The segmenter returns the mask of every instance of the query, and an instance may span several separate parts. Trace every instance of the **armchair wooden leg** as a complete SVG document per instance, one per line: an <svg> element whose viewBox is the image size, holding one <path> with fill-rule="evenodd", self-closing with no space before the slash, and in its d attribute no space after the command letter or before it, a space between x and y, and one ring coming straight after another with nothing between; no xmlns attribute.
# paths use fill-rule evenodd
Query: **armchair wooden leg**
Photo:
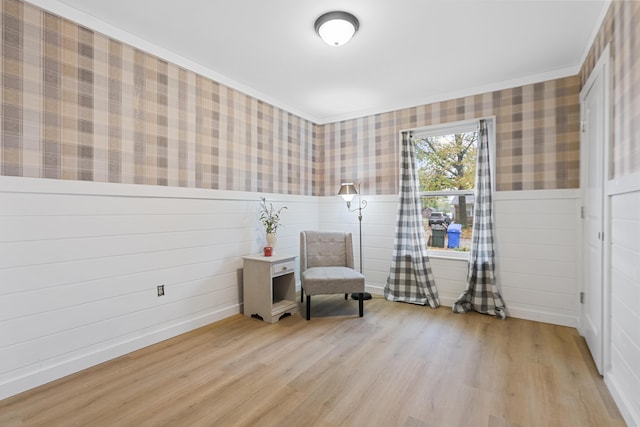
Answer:
<svg viewBox="0 0 640 427"><path fill-rule="evenodd" d="M304 302L304 290L301 286L301 303Z"/></svg>
<svg viewBox="0 0 640 427"><path fill-rule="evenodd" d="M345 294L345 300L349 299L348 298L348 294L346 292Z"/></svg>
<svg viewBox="0 0 640 427"><path fill-rule="evenodd" d="M363 307L364 295L363 293L359 293L359 317L363 317Z"/></svg>
<svg viewBox="0 0 640 427"><path fill-rule="evenodd" d="M311 297L312 296L308 295L306 297L306 320L310 320L310 303Z"/></svg>

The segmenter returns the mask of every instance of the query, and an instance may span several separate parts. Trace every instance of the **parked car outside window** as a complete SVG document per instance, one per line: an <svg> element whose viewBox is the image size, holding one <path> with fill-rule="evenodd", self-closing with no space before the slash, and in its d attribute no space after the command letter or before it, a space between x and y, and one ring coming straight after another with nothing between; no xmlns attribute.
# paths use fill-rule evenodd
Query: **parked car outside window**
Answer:
<svg viewBox="0 0 640 427"><path fill-rule="evenodd" d="M435 224L448 226L450 222L450 218L448 216L441 212L432 212L428 220L429 226L435 225Z"/></svg>

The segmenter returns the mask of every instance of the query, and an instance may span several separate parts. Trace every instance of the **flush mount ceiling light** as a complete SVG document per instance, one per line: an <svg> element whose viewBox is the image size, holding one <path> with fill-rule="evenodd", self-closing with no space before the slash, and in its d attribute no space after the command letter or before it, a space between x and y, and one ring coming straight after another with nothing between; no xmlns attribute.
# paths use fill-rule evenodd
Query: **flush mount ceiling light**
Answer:
<svg viewBox="0 0 640 427"><path fill-rule="evenodd" d="M339 11L333 11L321 15L315 22L314 27L316 32L329 46L340 46L346 44L353 36L359 28L359 21L355 16L347 12Z"/></svg>

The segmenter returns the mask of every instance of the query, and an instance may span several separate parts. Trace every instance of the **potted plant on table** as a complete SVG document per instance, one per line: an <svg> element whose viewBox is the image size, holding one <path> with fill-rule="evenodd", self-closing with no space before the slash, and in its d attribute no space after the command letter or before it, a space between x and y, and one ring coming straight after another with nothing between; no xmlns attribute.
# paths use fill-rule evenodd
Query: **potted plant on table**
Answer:
<svg viewBox="0 0 640 427"><path fill-rule="evenodd" d="M262 196L260 206L260 219L266 230L266 234L267 246L274 248L277 238L276 233L280 223L280 214L282 210L287 209L286 206L281 207L276 211L271 202L267 202L265 197Z"/></svg>

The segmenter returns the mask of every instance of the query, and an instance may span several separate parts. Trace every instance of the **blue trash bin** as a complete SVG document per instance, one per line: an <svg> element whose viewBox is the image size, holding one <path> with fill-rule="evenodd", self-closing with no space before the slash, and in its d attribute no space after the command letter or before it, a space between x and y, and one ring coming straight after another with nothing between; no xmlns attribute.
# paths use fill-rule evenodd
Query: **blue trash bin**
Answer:
<svg viewBox="0 0 640 427"><path fill-rule="evenodd" d="M448 237L448 241L447 248L457 248L460 246L461 224L456 224L454 223L449 225L447 231Z"/></svg>

